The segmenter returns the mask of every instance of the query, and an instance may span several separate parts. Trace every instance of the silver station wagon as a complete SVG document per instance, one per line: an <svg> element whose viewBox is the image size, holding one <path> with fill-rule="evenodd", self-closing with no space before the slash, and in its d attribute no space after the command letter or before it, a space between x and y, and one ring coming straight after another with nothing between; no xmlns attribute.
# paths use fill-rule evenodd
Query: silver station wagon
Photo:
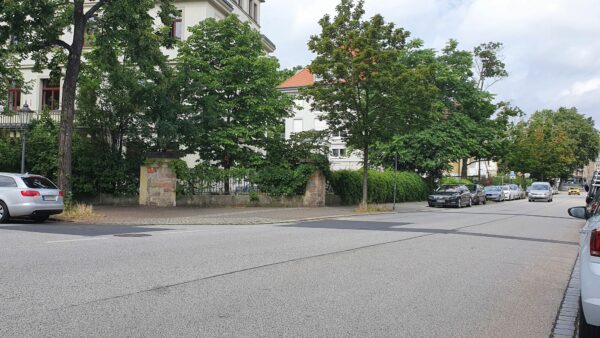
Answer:
<svg viewBox="0 0 600 338"><path fill-rule="evenodd" d="M56 185L46 178L38 175L20 174L0 173L0 223L5 223L12 217L28 217L38 222L42 222L46 220L52 215L62 213L64 208L62 191L58 189Z"/></svg>

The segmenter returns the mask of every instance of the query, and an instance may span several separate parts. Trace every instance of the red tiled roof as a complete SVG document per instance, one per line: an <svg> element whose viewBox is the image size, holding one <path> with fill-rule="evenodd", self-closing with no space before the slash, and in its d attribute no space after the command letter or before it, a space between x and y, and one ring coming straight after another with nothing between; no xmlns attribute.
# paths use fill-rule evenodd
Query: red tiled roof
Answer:
<svg viewBox="0 0 600 338"><path fill-rule="evenodd" d="M305 68L294 75L279 85L277 88L283 89L284 88L293 88L310 86L315 83L315 78L308 68Z"/></svg>

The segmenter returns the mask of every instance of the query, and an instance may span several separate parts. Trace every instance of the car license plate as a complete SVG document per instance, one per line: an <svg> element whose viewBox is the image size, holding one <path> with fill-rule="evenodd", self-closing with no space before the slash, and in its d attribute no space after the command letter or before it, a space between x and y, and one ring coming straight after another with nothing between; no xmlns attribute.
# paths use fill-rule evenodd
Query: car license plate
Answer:
<svg viewBox="0 0 600 338"><path fill-rule="evenodd" d="M57 200L57 196L53 195L45 195L47 196L43 196L43 200L46 201L55 201Z"/></svg>
<svg viewBox="0 0 600 338"><path fill-rule="evenodd" d="M437 203L444 203L444 200L437 200Z"/></svg>

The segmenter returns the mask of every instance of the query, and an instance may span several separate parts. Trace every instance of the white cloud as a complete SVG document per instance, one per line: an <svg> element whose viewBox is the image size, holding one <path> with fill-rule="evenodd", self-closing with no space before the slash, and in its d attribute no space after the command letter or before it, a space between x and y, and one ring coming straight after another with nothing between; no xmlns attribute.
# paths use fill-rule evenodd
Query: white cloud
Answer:
<svg viewBox="0 0 600 338"><path fill-rule="evenodd" d="M600 19L600 1L592 0L366 0L367 16L380 13L388 20L410 31L413 37L423 38L427 46L439 49L451 38L457 39L465 49L470 49L483 42L492 41L504 42L503 54L510 76L492 87L500 99L510 101L530 113L536 110L548 108L555 109L561 106L576 106L581 111L600 121L600 58ZM263 32L275 42L278 48L276 55L284 67L309 64L312 57L306 45L310 35L319 33L318 20L326 13L333 14L339 0L305 0L301 1L269 0L263 5L262 16Z"/></svg>

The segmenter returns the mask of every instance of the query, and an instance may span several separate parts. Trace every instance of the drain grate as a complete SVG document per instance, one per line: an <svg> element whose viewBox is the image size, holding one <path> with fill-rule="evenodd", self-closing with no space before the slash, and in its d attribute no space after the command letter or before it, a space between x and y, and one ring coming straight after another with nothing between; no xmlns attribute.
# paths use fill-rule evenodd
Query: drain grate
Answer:
<svg viewBox="0 0 600 338"><path fill-rule="evenodd" d="M116 234L113 236L118 237L148 237L152 235L148 234Z"/></svg>

